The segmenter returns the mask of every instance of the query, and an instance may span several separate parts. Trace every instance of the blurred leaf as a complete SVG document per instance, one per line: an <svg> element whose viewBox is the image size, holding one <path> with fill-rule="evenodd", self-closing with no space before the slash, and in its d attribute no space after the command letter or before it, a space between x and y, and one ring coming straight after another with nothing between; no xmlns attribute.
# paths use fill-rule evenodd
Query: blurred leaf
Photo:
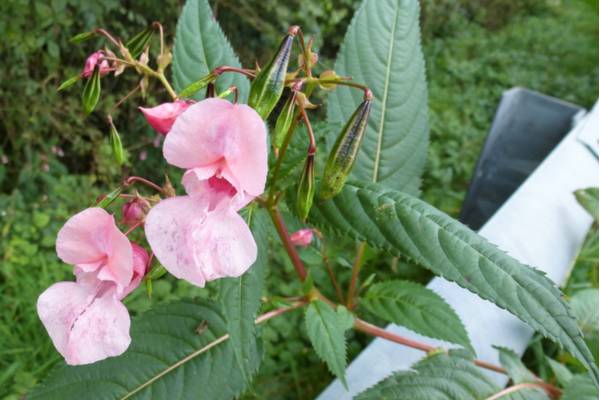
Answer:
<svg viewBox="0 0 600 400"><path fill-rule="evenodd" d="M585 375L575 375L569 382L569 383L564 389L560 400L597 400L599 395L598 386L593 382L589 376Z"/></svg>
<svg viewBox="0 0 600 400"><path fill-rule="evenodd" d="M591 187L593 188L582 189L575 191L575 195L578 201L590 214L594 218L596 222L598 222L599 214L598 207L599 209L599 189L596 187Z"/></svg>

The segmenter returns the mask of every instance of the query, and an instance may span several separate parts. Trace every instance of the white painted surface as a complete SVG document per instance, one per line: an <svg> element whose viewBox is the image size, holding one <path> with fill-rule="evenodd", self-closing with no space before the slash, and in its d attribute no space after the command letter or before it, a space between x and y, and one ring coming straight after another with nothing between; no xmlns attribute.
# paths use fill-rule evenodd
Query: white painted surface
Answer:
<svg viewBox="0 0 600 400"><path fill-rule="evenodd" d="M588 144L598 144L598 104L565 138L511 197L482 228L479 233L522 262L534 266L548 274L549 278L560 284L584 239L592 221L590 217L576 202L572 192L578 189L598 185L598 160L582 142L583 137ZM507 312L450 282L440 278L434 278L428 287L440 294L457 312L465 324L478 358L498 364L498 356L492 345L502 345L513 349L519 354L523 353L533 333L531 328ZM407 369L422 357L424 353L385 340L377 338L352 362L347 371L349 391L345 390L339 381L335 380L317 399L321 400L336 400L347 399L371 386L395 371ZM404 328L390 324L386 330L431 344L452 347L450 344L420 336ZM504 385L507 378L503 375L486 371L492 379L500 385Z"/></svg>

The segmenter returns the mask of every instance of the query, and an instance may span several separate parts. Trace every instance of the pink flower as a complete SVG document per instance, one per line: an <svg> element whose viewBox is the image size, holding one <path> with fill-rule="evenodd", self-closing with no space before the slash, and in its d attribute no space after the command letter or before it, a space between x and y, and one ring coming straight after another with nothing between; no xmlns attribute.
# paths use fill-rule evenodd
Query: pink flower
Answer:
<svg viewBox="0 0 600 400"><path fill-rule="evenodd" d="M185 101L177 100L175 102L169 103L164 103L156 107L148 108L139 107L150 125L159 133L163 135L167 135L178 116L182 113L189 107L189 103Z"/></svg>
<svg viewBox="0 0 600 400"><path fill-rule="evenodd" d="M146 237L156 257L167 270L177 278L184 279L202 288L206 282L223 277L236 277L241 275L256 261L257 251L256 244L250 230L243 219L232 208L224 207L209 211L210 200L201 196L180 196L161 201L152 208L145 221L145 229Z"/></svg>
<svg viewBox="0 0 600 400"><path fill-rule="evenodd" d="M193 104L177 118L163 145L163 153L168 163L187 170L182 181L189 195L207 192L209 186L218 185L221 191L229 191L239 195L240 207L264 191L267 173L267 132L265 124L256 111L244 104L233 104L220 98L211 98Z"/></svg>
<svg viewBox="0 0 600 400"><path fill-rule="evenodd" d="M128 239L116 226L114 217L101 208L94 207L85 210L71 217L58 233L56 244L57 256L66 263L74 265L76 270L83 272L96 272L98 280L116 282L119 292L128 286L133 276L133 263L132 248Z"/></svg>
<svg viewBox="0 0 600 400"><path fill-rule="evenodd" d="M290 237L290 239L295 246L305 247L309 246L313 239L313 229L304 228L306 229L301 229L293 233Z"/></svg>
<svg viewBox="0 0 600 400"><path fill-rule="evenodd" d="M106 56L103 50L98 50L90 55L86 60L84 66L81 76L85 78L89 78L93 73L96 66L98 66L99 70L100 76L103 76L110 72L111 68L109 62L102 58Z"/></svg>
<svg viewBox="0 0 600 400"><path fill-rule="evenodd" d="M88 364L110 357L119 355L126 351L131 341L129 333L130 325L130 317L121 300L138 286L146 272L149 257L144 249L136 244L128 242L134 272L131 280L124 290L120 290L116 282L99 280L97 272L86 272L80 269L75 268L76 282L58 282L47 289L38 297L37 312L55 347L70 365Z"/></svg>

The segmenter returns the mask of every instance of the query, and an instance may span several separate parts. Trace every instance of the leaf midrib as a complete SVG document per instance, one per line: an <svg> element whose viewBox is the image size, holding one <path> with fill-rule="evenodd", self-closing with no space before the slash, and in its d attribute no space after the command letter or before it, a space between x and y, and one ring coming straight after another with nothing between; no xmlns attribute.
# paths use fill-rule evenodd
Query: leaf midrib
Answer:
<svg viewBox="0 0 600 400"><path fill-rule="evenodd" d="M396 4L394 19L391 32L389 45L386 69L386 75L384 83L384 89L382 103L382 110L377 138L377 145L373 170L372 182L377 182L379 175L379 166L381 155L381 149L383 138L383 130L385 125L386 109L390 84L391 68L391 62L393 57L395 34L398 22L399 8L400 8L398 4Z"/></svg>

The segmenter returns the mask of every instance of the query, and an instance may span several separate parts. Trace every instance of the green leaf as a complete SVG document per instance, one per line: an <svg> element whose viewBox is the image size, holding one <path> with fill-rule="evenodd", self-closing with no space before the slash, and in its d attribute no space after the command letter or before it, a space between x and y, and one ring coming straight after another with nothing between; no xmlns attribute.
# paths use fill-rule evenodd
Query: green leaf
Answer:
<svg viewBox="0 0 600 400"><path fill-rule="evenodd" d="M472 361L456 352L452 351L448 353L439 353L425 358L412 366L410 370L395 373L357 396L355 400L482 400L501 390L483 374L481 370L474 365Z"/></svg>
<svg viewBox="0 0 600 400"><path fill-rule="evenodd" d="M203 77L218 66L225 65L240 67L240 63L232 48L214 17L207 0L187 0L177 25L175 44L173 52L173 80L176 92L180 92L189 85ZM232 85L237 86L240 102L245 102L249 91L249 83L246 77L236 73L226 73L219 78L216 87L218 92L222 92ZM201 93L196 93L195 99L200 100L205 96Z"/></svg>
<svg viewBox="0 0 600 400"><path fill-rule="evenodd" d="M99 68L96 66L93 73L87 80L84 88L82 94L82 101L84 109L86 115L90 114L96 106L100 98L101 88Z"/></svg>
<svg viewBox="0 0 600 400"><path fill-rule="evenodd" d="M57 91L62 91L72 86L81 79L81 75L78 74L78 75L73 76L62 82L58 88L57 87Z"/></svg>
<svg viewBox="0 0 600 400"><path fill-rule="evenodd" d="M552 370L552 371L560 385L563 387L567 386L567 385L573 376L572 372L564 365L553 359L546 356L546 360Z"/></svg>
<svg viewBox="0 0 600 400"><path fill-rule="evenodd" d="M578 202L592 215L596 222L598 222L599 216L599 189L596 187L590 187L592 188L582 189L575 191L575 195Z"/></svg>
<svg viewBox="0 0 600 400"><path fill-rule="evenodd" d="M586 338L591 337L598 337L599 303L599 289L586 289L578 292L574 295L570 302L574 315L581 330Z"/></svg>
<svg viewBox="0 0 600 400"><path fill-rule="evenodd" d="M226 323L215 304L205 301L183 301L158 307L133 320L131 331L132 341L130 348L123 355L88 365L75 367L63 365L56 368L44 382L28 395L28 399L60 400L103 399L194 399L230 399L240 394L244 388L244 382L235 360L233 345L226 337ZM255 358L254 362L258 366L259 360ZM213 342L220 339L218 345Z"/></svg>
<svg viewBox="0 0 600 400"><path fill-rule="evenodd" d="M534 374L525 367L520 358L515 352L510 349L498 346L494 346L499 352L499 360L502 366L506 369L509 376L515 385L523 383L534 383L538 380ZM542 388L525 388L509 395L511 400L543 400L548 399L548 397Z"/></svg>
<svg viewBox="0 0 600 400"><path fill-rule="evenodd" d="M436 293L414 282L395 280L372 285L368 291L361 299L361 304L378 316L386 320L405 327L415 332L426 336L459 344L469 350L474 352L465 329L460 319L453 309Z"/></svg>
<svg viewBox="0 0 600 400"><path fill-rule="evenodd" d="M94 37L95 36L95 32L93 31L89 31L91 32L83 32L76 35L69 39L69 42L73 44L77 44L88 40Z"/></svg>
<svg viewBox="0 0 600 400"><path fill-rule="evenodd" d="M467 227L426 203L408 194L386 189L379 185L369 185L347 184L342 192L332 200L316 204L311 211L312 223L326 230L333 231L366 242L374 248L382 249L394 256L404 256L443 277L465 288L507 310L547 337L560 344L587 366L593 376L597 376L597 369L569 307L561 298L561 294L552 281L539 271L521 263L496 247Z"/></svg>
<svg viewBox="0 0 600 400"><path fill-rule="evenodd" d="M375 99L371 111L368 127L352 173L354 178L367 182L379 182L390 188L417 194L420 186L420 178L426 159L428 140L428 113L425 68L420 41L419 16L419 2L412 0L365 0L357 11L347 32L335 65L336 74L351 76L354 81L366 84L373 92ZM344 123L352 114L362 100L363 92L352 88L339 86L329 95L328 108L328 120L333 123Z"/></svg>
<svg viewBox="0 0 600 400"><path fill-rule="evenodd" d="M255 319L261 304L261 297L264 284L265 272L268 261L268 240L267 236L268 222L268 217L262 209L253 209L246 217L258 247L257 259L250 269L240 277L223 279L220 282L219 301L221 303L234 351L235 359L245 381L249 383L251 378L257 370L259 365L255 360L260 360L261 356L257 343Z"/></svg>
<svg viewBox="0 0 600 400"><path fill-rule="evenodd" d="M599 395L598 388L594 381L592 381L590 377L586 375L575 375L569 382L569 383L565 388L561 397L561 400L597 400Z"/></svg>
<svg viewBox="0 0 600 400"><path fill-rule="evenodd" d="M314 300L309 306L306 311L305 316L306 327L309 338L317 354L328 366L332 373L336 375L347 388L347 383L345 377L345 371L347 363L346 356L346 346L345 331L349 329L353 326L353 316L343 306L339 306L335 311L331 306L320 300Z"/></svg>
<svg viewBox="0 0 600 400"><path fill-rule="evenodd" d="M136 60L143 53L145 49L148 45L152 37L153 31L152 26L148 26L143 30L130 39L125 45L129 52L132 57Z"/></svg>

